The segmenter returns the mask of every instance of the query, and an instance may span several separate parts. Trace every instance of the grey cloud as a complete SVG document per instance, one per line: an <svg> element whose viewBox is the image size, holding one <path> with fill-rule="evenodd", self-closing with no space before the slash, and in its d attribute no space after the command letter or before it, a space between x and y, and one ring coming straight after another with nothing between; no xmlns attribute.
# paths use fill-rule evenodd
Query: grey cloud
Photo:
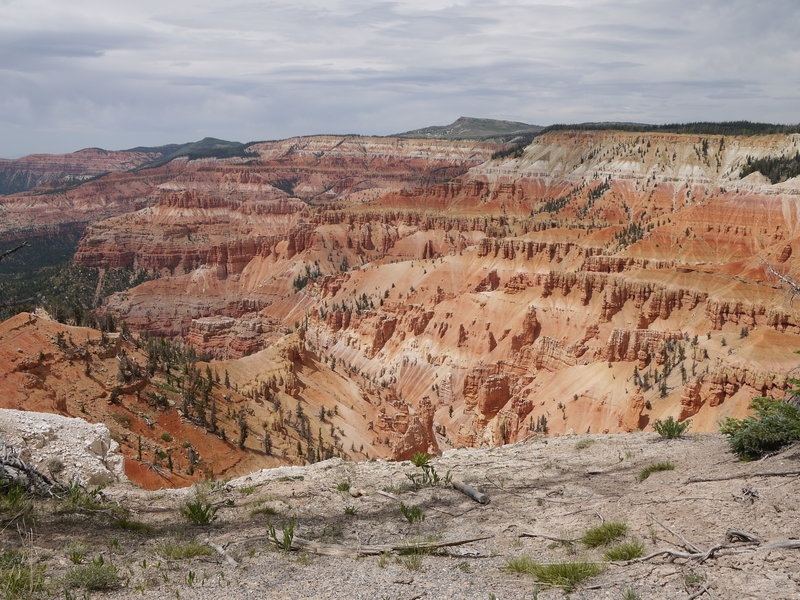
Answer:
<svg viewBox="0 0 800 600"><path fill-rule="evenodd" d="M24 3L0 4L0 157L36 151L64 151L92 145L119 148L187 140L208 135L243 140L273 138L320 132L386 133L447 122L461 114L543 123L616 119L663 121L740 118L797 123L800 92L800 47L794 30L800 13L796 0L774 0L768 10L744 0L688 0L637 2L607 0L539 3L522 0L411 1L323 0L231 1L222 5L214 0L144 0L121 8L97 1L92 13L70 4L44 0L68 15L62 22L45 21ZM3 18L13 8L13 18Z"/></svg>

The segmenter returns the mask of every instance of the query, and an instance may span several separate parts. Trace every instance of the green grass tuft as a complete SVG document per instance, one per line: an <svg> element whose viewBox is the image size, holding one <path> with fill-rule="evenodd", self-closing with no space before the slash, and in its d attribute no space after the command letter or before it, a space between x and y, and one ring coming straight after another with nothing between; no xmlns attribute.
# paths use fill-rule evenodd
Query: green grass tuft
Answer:
<svg viewBox="0 0 800 600"><path fill-rule="evenodd" d="M90 591L112 590L120 586L117 567L110 564L102 564L98 561L93 563L75 567L66 573L63 579L64 586L68 588L81 588Z"/></svg>
<svg viewBox="0 0 800 600"><path fill-rule="evenodd" d="M536 562L528 556L523 556L507 560L506 568L519 573L530 575L542 582L557 586L561 586L567 591L573 590L577 584L600 573L603 569L599 564L584 562L570 562L564 563L542 564Z"/></svg>
<svg viewBox="0 0 800 600"><path fill-rule="evenodd" d="M626 561L641 557L644 552L644 545L641 541L635 540L637 541L625 542L613 547L606 551L604 555L607 561Z"/></svg>
<svg viewBox="0 0 800 600"><path fill-rule="evenodd" d="M656 463L652 464L642 469L637 476L638 481L643 481L647 479L651 474L656 472L674 470L675 468L675 464L671 462L667 461L663 461Z"/></svg>
<svg viewBox="0 0 800 600"><path fill-rule="evenodd" d="M211 555L214 551L208 545L193 541L181 543L177 542L165 542L160 543L157 547L157 552L163 557L168 559L179 560Z"/></svg>
<svg viewBox="0 0 800 600"><path fill-rule="evenodd" d="M590 548L595 548L601 546L607 545L616 540L624 536L628 532L628 527L625 523L619 522L609 522L587 530L581 538L582 543Z"/></svg>

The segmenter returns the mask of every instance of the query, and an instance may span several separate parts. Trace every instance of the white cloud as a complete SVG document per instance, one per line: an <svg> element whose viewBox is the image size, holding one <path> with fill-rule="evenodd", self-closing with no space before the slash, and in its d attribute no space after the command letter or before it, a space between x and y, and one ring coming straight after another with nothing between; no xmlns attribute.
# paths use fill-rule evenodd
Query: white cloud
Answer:
<svg viewBox="0 0 800 600"><path fill-rule="evenodd" d="M20 0L0 3L0 156L15 156L34 151L66 151L92 145L116 148L189 140L206 135L242 140L267 139L320 132L388 133L449 121L462 114L521 120L538 123L616 119L654 122L735 119L798 122L800 49L794 29L800 18L800 4L793 0L774 0L759 5L745 0L583 0L540 2L520 0L440 0L376 2L356 0L236 0L222 4L216 0L141 0L131 3L84 0Z"/></svg>

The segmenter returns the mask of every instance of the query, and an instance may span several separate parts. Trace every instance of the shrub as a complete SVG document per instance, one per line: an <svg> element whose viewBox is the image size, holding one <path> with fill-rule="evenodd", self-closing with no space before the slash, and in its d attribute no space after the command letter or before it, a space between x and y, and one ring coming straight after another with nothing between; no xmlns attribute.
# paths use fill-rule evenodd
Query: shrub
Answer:
<svg viewBox="0 0 800 600"><path fill-rule="evenodd" d="M671 462L667 461L663 461L649 465L641 470L637 476L637 478L640 482L646 480L652 473L657 472L663 471L674 470L675 464Z"/></svg>
<svg viewBox="0 0 800 600"><path fill-rule="evenodd" d="M628 561L642 556L644 549L644 544L638 540L636 541L626 542L613 547L606 551L604 555L605 559L611 561Z"/></svg>
<svg viewBox="0 0 800 600"><path fill-rule="evenodd" d="M585 439L580 441L575 444L575 449L580 450L586 449L587 448L594 443L595 443L595 440L591 439Z"/></svg>
<svg viewBox="0 0 800 600"><path fill-rule="evenodd" d="M538 580L556 586L561 586L567 591L572 591L577 584L600 573L603 568L598 564L586 562L574 562L547 564L538 564L529 557L524 556L514 559L509 559L506 566L509 570L534 576Z"/></svg>
<svg viewBox="0 0 800 600"><path fill-rule="evenodd" d="M671 439L680 437L687 431L691 424L691 420L688 420L681 422L676 421L671 415L666 421L656 420L654 423L654 429L658 432L661 437Z"/></svg>
<svg viewBox="0 0 800 600"><path fill-rule="evenodd" d="M81 588L90 591L111 590L120 586L117 567L110 564L105 564L100 561L95 561L90 564L75 567L66 573L63 581L66 588Z"/></svg>
<svg viewBox="0 0 800 600"><path fill-rule="evenodd" d="M189 501L181 507L180 512L181 516L191 523L199 525L204 525L209 524L215 520L217 516L216 514L218 509L201 493L197 493L194 499Z"/></svg>
<svg viewBox="0 0 800 600"><path fill-rule="evenodd" d="M587 530L581 538L581 540L588 548L594 548L609 544L615 540L624 536L628 532L628 527L625 523L619 522L609 522Z"/></svg>
<svg viewBox="0 0 800 600"><path fill-rule="evenodd" d="M338 484L337 485L337 490L341 492L349 492L351 485L350 481L343 481Z"/></svg>
<svg viewBox="0 0 800 600"><path fill-rule="evenodd" d="M731 451L743 460L757 459L770 452L776 451L787 445L800 440L800 411L795 407L783 401L759 397L754 400L751 406L757 414L744 419L726 418L720 426L720 432L727 436ZM798 380L790 380L793 384Z"/></svg>

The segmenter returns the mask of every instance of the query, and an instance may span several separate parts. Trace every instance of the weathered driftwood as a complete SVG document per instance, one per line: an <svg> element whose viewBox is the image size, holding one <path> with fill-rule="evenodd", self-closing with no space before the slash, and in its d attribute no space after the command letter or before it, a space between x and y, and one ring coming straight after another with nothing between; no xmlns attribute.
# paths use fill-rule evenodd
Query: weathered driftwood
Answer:
<svg viewBox="0 0 800 600"><path fill-rule="evenodd" d="M744 473L733 475L713 477L700 477L687 479L684 483L688 484L702 482L709 482L730 480L737 479L757 477L776 477L800 475L800 470L791 470L789 471L762 472Z"/></svg>
<svg viewBox="0 0 800 600"><path fill-rule="evenodd" d="M483 504L487 504L490 502L490 498L487 494L482 493L475 488L457 480L453 480L451 483L452 487L464 494L476 502Z"/></svg>

